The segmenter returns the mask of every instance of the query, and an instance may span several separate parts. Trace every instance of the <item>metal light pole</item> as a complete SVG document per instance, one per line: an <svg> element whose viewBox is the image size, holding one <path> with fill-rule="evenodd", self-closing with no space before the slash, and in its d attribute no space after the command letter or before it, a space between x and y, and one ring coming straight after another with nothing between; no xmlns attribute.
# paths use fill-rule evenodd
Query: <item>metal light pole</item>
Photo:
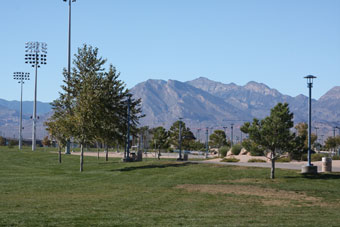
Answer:
<svg viewBox="0 0 340 227"><path fill-rule="evenodd" d="M316 131L316 139L317 137L316 141L320 140L318 138L318 133L317 132L319 128L318 127L314 127L314 128Z"/></svg>
<svg viewBox="0 0 340 227"><path fill-rule="evenodd" d="M24 80L29 80L29 77L30 73L20 72L14 72L13 77L13 79L18 80L20 80L17 82L21 84L21 90L20 107L20 112L19 129L19 148L21 151L22 147L22 128L23 130L22 123L22 106L23 88Z"/></svg>
<svg viewBox="0 0 340 227"><path fill-rule="evenodd" d="M335 126L334 128L339 130L339 137L340 135L340 127L339 126ZM334 136L335 138L335 134L334 132Z"/></svg>
<svg viewBox="0 0 340 227"><path fill-rule="evenodd" d="M181 126L182 128L182 119L184 119L180 117L179 120L179 136L178 140L179 144L179 156L178 160L182 160L182 149L181 144L182 146L182 137L181 132L182 134L181 130L182 132Z"/></svg>
<svg viewBox="0 0 340 227"><path fill-rule="evenodd" d="M71 75L71 8L72 2L76 2L76 0L62 0L65 2L67 2L68 1L69 5L69 16L68 33L68 76L67 78L69 82ZM68 139L67 142L67 144L65 148L65 154L70 154L70 139Z"/></svg>
<svg viewBox="0 0 340 227"><path fill-rule="evenodd" d="M208 139L208 132L209 128L207 126L206 128L206 152L205 156L207 159L209 150Z"/></svg>
<svg viewBox="0 0 340 227"><path fill-rule="evenodd" d="M125 158L124 160L125 162L130 161L129 151L130 145L130 108L131 98L129 95L127 102L127 131L126 143L125 154Z"/></svg>
<svg viewBox="0 0 340 227"><path fill-rule="evenodd" d="M33 119L32 140L32 151L34 151L36 147L36 124L37 118L36 114L37 102L37 72L40 65L44 65L46 64L47 50L47 44L42 42L26 42L25 45L26 50L24 51L28 54L25 54L25 63L28 64L32 65L32 67L35 67L35 85L34 98L33 115L32 119Z"/></svg>
<svg viewBox="0 0 340 227"><path fill-rule="evenodd" d="M233 128L234 124L232 122L231 124L231 148L233 145Z"/></svg>
<svg viewBox="0 0 340 227"><path fill-rule="evenodd" d="M312 127L311 123L312 105L312 99L311 101L312 92L311 94L313 83L313 79L317 78L316 77L312 75L307 75L309 76L303 77L307 79L307 87L309 88L309 92L308 111L308 152L308 161L307 166L302 167L302 173L317 173L317 166L313 166L311 162L311 133Z"/></svg>

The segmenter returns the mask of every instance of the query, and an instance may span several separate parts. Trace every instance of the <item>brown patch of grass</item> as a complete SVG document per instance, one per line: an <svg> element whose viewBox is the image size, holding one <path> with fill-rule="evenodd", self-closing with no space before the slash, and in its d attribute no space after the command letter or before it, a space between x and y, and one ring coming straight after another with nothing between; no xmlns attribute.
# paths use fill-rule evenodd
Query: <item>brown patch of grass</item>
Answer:
<svg viewBox="0 0 340 227"><path fill-rule="evenodd" d="M196 191L197 192L207 193L214 194L230 194L251 196L255 196L260 197L260 201L265 205L272 206L282 206L295 205L290 202L306 205L310 205L329 206L329 204L322 203L320 199L316 197L308 196L304 193L296 192L292 191L278 190L269 188L265 188L251 185L205 185L201 184L197 185L189 184L179 185L175 188L184 189L190 192ZM238 180L246 182L247 180Z"/></svg>

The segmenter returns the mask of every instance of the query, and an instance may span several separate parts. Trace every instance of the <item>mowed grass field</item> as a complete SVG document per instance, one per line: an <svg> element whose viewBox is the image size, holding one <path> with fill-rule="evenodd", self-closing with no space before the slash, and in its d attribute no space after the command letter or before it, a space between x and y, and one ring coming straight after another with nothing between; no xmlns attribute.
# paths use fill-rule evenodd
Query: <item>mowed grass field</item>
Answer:
<svg viewBox="0 0 340 227"><path fill-rule="evenodd" d="M19 151L15 148L0 148L0 226L340 226L340 174L321 174L316 177L304 177L296 171L277 170L275 180L269 180L269 169L203 164L184 163L168 160L151 160L135 163L123 163L118 159L111 159L107 162L103 159L99 160L95 157L85 157L84 172L79 173L79 156L63 155L63 164L57 163L57 154L46 151Z"/></svg>

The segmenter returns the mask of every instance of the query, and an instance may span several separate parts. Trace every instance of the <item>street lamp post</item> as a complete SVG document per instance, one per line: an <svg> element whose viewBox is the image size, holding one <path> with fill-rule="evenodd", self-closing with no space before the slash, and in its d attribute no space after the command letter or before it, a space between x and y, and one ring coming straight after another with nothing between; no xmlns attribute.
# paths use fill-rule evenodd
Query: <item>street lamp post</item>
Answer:
<svg viewBox="0 0 340 227"><path fill-rule="evenodd" d="M206 152L205 157L208 158L209 147L208 140L208 132L209 128L207 126L206 129Z"/></svg>
<svg viewBox="0 0 340 227"><path fill-rule="evenodd" d="M231 123L231 148L233 145L233 129L234 125L235 124Z"/></svg>
<svg viewBox="0 0 340 227"><path fill-rule="evenodd" d="M129 153L130 145L130 112L131 98L129 95L127 102L127 131L126 142L125 153L124 157L125 155L124 161L127 162L131 161L130 156L130 151Z"/></svg>
<svg viewBox="0 0 340 227"><path fill-rule="evenodd" d="M178 140L179 144L179 156L178 160L182 160L182 146L181 148L182 142L182 137L181 132L182 134L181 130L182 132L182 119L184 119L180 117L179 120L179 136Z"/></svg>
<svg viewBox="0 0 340 227"><path fill-rule="evenodd" d="M35 67L35 83L34 98L33 115L32 119L33 119L32 140L32 151L34 151L36 147L36 124L37 118L36 114L37 102L37 72L40 65L46 65L47 49L47 44L43 42L26 42L25 45L25 53L26 51L25 58L25 63L28 64L32 65L32 67Z"/></svg>
<svg viewBox="0 0 340 227"><path fill-rule="evenodd" d="M23 130L22 123L22 106L23 88L24 80L29 80L29 77L30 73L24 72L14 72L13 77L13 79L18 80L20 80L17 82L21 84L21 90L20 107L20 112L19 129L19 148L21 151L22 147L22 128Z"/></svg>
<svg viewBox="0 0 340 227"><path fill-rule="evenodd" d="M302 173L315 174L317 173L317 166L313 166L313 165L311 162L311 134L312 124L311 126L312 103L311 99L312 93L313 79L317 78L316 77L312 75L307 75L309 76L303 77L307 79L307 86L309 89L308 111L308 161L307 165L302 167Z"/></svg>
<svg viewBox="0 0 340 227"><path fill-rule="evenodd" d="M67 79L69 82L71 75L71 8L72 2L76 2L76 0L62 0L65 2L67 2L68 1L69 5L69 15L68 32L68 74ZM65 154L70 154L70 139L68 139L67 142L67 144L65 148Z"/></svg>

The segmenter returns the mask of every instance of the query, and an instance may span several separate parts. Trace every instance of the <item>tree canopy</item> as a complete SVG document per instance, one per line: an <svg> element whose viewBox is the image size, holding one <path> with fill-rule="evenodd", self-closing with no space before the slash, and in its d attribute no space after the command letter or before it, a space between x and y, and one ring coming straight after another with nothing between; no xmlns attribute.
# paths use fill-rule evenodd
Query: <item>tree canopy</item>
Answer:
<svg viewBox="0 0 340 227"><path fill-rule="evenodd" d="M64 68L64 82L59 98L53 101L52 106L54 113L46 124L51 135L61 140L61 136L65 140L71 137L81 145L81 151L83 155L83 146L98 140L107 145L118 141L121 142L125 140L127 128L127 101L130 97L130 124L132 134L136 133L139 120L142 116L141 114L140 99L135 100L123 82L119 80L119 74L111 64L106 72L104 67L106 60L99 56L98 49L84 44L82 48L78 48L78 51L73 61L74 66L69 80L68 73ZM80 170L82 171L82 160ZM81 154L81 161L83 157Z"/></svg>
<svg viewBox="0 0 340 227"><path fill-rule="evenodd" d="M281 155L285 152L288 152L291 147L293 140L295 136L290 130L294 125L293 120L293 115L290 111L287 103L279 103L271 110L270 115L262 120L254 119L252 123L247 122L241 127L241 131L249 134L249 139L260 146L266 153L270 152L270 157L272 164L271 174L271 178L275 178L275 160Z"/></svg>

